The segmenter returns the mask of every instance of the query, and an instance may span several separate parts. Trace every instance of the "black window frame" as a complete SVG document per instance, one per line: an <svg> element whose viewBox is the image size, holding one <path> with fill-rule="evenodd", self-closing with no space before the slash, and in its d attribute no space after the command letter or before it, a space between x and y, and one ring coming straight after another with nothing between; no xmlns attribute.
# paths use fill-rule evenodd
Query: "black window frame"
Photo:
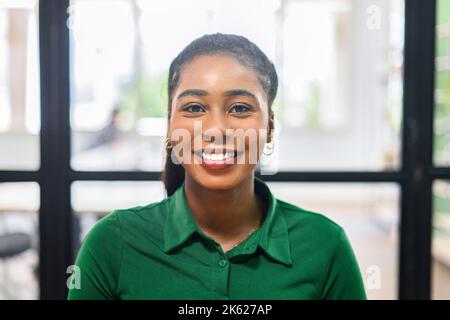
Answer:
<svg viewBox="0 0 450 320"><path fill-rule="evenodd" d="M257 175L266 181L295 182L337 182L341 183L362 182L372 183L391 182L400 185L400 234L398 264L398 299L431 299L432 187L433 181L437 179L450 179L450 167L435 167L432 160L434 112L436 0L405 0L404 91L403 89L401 166L399 171L388 171L280 172L274 175ZM67 267L73 263L77 235L74 231L74 219L71 204L71 184L76 181L159 181L161 172L109 171L73 171L70 165L71 147L70 109L70 32L67 27L69 0L39 0L39 43L41 98L40 167L38 171L0 171L0 182L37 182L40 187L40 210L39 214L40 246L39 255L40 259L39 278L41 299L65 299L67 294Z"/></svg>

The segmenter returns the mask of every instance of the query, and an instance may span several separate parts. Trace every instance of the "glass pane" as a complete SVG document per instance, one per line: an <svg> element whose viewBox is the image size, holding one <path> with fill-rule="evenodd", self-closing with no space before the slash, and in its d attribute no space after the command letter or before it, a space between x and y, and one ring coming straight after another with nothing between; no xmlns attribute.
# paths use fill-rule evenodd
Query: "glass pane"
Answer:
<svg viewBox="0 0 450 320"><path fill-rule="evenodd" d="M40 125L38 39L38 0L17 1L13 0L0 1L0 148L1 152L0 161L0 169L13 170L23 169L34 170L39 168L39 135Z"/></svg>
<svg viewBox="0 0 450 320"><path fill-rule="evenodd" d="M0 300L5 299L38 299L39 295L38 277L39 255L39 234L38 221L39 199L39 186L35 183L0 183Z"/></svg>
<svg viewBox="0 0 450 320"><path fill-rule="evenodd" d="M441 0L437 2L437 28L436 68L435 108L435 117L434 128L435 132L434 149L434 162L436 166L445 166L450 167L450 78L450 2L446 0Z"/></svg>
<svg viewBox="0 0 450 320"><path fill-rule="evenodd" d="M274 195L278 198L289 202L307 210L323 214L339 224L345 231L349 238L360 266L368 299L397 299L397 291L398 277L397 273L398 259L399 194L399 187L395 184L382 183L378 184L343 184L319 183L315 184L309 183L277 183L273 182L269 184Z"/></svg>
<svg viewBox="0 0 450 320"><path fill-rule="evenodd" d="M206 33L222 32L242 34L257 44L276 65L280 78L279 94L273 106L279 131L273 158L278 170L369 170L398 169L399 163L402 81L404 8L402 0L379 1L359 0L236 1L200 1L188 2L181 0L160 1L116 0L103 1L71 0L70 15L72 63L72 119L74 156L71 164L77 170L161 170L163 161L162 139L166 131L166 78L170 62L190 41ZM173 21L190 21L181 25ZM98 24L98 16L102 16L102 23ZM252 12L252 18L248 20L248 12Z"/></svg>
<svg viewBox="0 0 450 320"><path fill-rule="evenodd" d="M404 17L403 1L287 1L281 18L284 22L280 35L283 42L280 67L282 84L276 112L281 123L280 140L280 170L379 170L399 169L400 127L402 96L403 31Z"/></svg>
<svg viewBox="0 0 450 320"><path fill-rule="evenodd" d="M75 232L79 235L79 241L81 242L89 230L97 220L111 212L113 210L123 208L127 208L140 205L146 205L150 203L162 200L165 196L164 189L162 182L157 181L153 182L129 182L81 181L72 184L72 206L75 214L76 228Z"/></svg>
<svg viewBox="0 0 450 320"><path fill-rule="evenodd" d="M433 187L433 227L432 252L433 256L432 273L432 299L450 299L450 181L441 181L439 180L434 182Z"/></svg>

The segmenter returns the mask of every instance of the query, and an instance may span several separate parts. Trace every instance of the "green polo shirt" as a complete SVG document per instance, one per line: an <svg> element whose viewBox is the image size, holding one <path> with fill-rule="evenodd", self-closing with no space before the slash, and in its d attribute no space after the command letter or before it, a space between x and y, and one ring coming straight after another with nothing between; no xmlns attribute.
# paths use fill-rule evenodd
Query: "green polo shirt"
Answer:
<svg viewBox="0 0 450 320"><path fill-rule="evenodd" d="M198 227L188 207L185 196L184 184L172 195L159 202L133 208L117 210L98 221L87 235L76 258L77 278L72 273L72 283L67 299L309 299L366 299L361 274L350 244L342 228L321 214L305 210L275 198L266 183L254 177L255 192L268 201L268 209L262 226L234 248L224 253L220 245Z"/></svg>

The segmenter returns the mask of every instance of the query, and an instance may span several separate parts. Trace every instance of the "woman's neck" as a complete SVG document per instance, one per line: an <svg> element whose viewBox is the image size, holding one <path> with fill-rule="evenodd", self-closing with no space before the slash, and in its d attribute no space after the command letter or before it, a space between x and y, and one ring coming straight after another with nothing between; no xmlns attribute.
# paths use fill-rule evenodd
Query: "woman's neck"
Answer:
<svg viewBox="0 0 450 320"><path fill-rule="evenodd" d="M232 241L238 237L240 237L254 227L258 222L262 223L264 212L264 205L254 192L254 183L252 175L234 188L229 190L211 190L205 188L189 177L186 177L185 184L185 193L187 202L191 212L199 227L207 234L212 236L217 240L221 240L225 242Z"/></svg>

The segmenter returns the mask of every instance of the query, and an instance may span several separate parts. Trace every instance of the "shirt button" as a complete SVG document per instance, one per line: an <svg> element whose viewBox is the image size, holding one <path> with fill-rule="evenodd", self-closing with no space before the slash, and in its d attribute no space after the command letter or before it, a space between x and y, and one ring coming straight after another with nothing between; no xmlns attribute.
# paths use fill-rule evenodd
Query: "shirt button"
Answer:
<svg viewBox="0 0 450 320"><path fill-rule="evenodd" d="M219 263L220 268L221 267L225 267L227 264L227 260L220 260Z"/></svg>

